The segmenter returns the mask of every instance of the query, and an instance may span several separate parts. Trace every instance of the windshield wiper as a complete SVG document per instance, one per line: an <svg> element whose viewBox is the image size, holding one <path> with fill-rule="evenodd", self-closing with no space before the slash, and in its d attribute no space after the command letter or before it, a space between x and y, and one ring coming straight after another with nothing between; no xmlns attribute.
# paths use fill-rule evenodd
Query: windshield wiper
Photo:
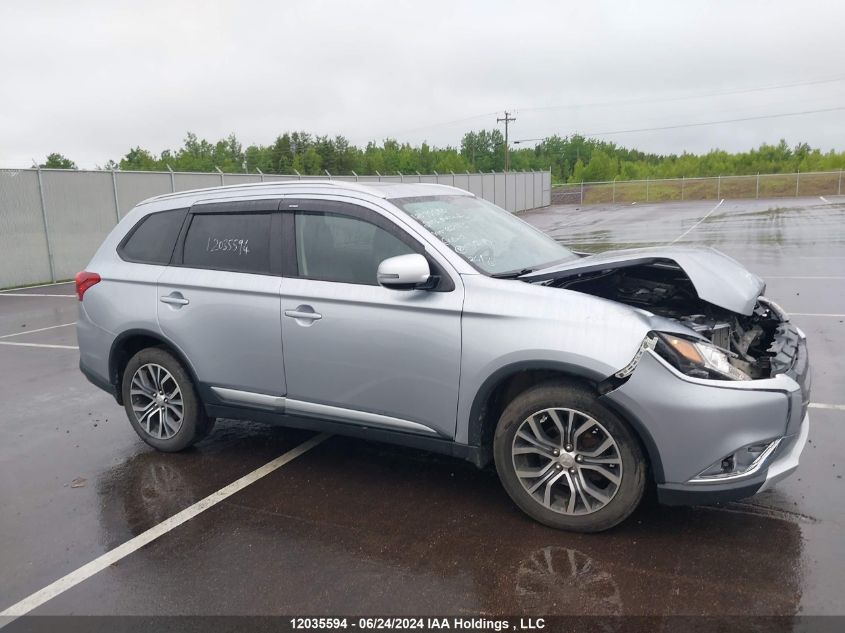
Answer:
<svg viewBox="0 0 845 633"><path fill-rule="evenodd" d="M511 279L516 278L522 275L527 274L535 270L532 268L525 268L518 270L499 273L490 275L491 277L501 279Z"/></svg>

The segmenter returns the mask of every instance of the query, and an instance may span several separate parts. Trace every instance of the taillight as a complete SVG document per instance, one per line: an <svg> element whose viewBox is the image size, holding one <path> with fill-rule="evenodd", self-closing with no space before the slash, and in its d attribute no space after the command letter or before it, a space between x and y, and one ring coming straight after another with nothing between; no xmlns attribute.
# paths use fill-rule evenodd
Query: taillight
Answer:
<svg viewBox="0 0 845 633"><path fill-rule="evenodd" d="M82 301L84 293L90 288L101 281L100 275L96 273L85 271L83 271L76 274L75 281L76 291L79 301Z"/></svg>

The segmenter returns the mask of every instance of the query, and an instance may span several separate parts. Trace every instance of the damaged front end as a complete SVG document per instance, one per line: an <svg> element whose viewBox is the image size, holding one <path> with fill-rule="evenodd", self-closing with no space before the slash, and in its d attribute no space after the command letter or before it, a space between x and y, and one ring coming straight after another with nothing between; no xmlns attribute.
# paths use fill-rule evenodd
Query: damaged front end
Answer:
<svg viewBox="0 0 845 633"><path fill-rule="evenodd" d="M716 295L713 277L727 274L744 275L747 282L751 276L744 270L724 270L741 266L720 253L708 249L697 254L692 276L675 260L690 256L690 249L683 249L681 257L672 257L673 252L661 253L662 257L642 257L642 251L632 251L637 257L601 263L592 261L598 256L584 257L582 262L590 264L586 270L573 266L542 278L546 285L593 295L628 305L667 319L681 327L655 334L653 345L656 352L683 373L696 378L738 380L751 380L767 378L786 371L792 366L800 337L799 331L789 323L787 315L777 305L760 294L765 288L763 283L745 283L743 295L734 287L729 288L734 294ZM713 266L708 267L705 260L708 256L713 258ZM709 290L703 299L699 287ZM725 279L725 287L730 286L732 279Z"/></svg>
<svg viewBox="0 0 845 633"><path fill-rule="evenodd" d="M655 248L601 254L522 276L523 280L590 295L630 306L645 315L652 327L629 362L598 386L604 402L635 422L651 455L660 501L673 504L706 503L747 497L794 472L809 429L807 412L811 381L805 337L777 304L763 296L766 284L735 261L713 249Z"/></svg>
<svg viewBox="0 0 845 633"><path fill-rule="evenodd" d="M553 286L570 289L616 301L666 318L689 330L689 336L673 333L659 333L655 345L656 351L683 373L700 378L744 380L766 378L787 370L791 363L790 353L796 351L798 335L795 328L788 323L788 318L778 306L764 297L759 297L751 314L744 316L699 299L688 277L678 267L663 265L646 265L550 282Z"/></svg>

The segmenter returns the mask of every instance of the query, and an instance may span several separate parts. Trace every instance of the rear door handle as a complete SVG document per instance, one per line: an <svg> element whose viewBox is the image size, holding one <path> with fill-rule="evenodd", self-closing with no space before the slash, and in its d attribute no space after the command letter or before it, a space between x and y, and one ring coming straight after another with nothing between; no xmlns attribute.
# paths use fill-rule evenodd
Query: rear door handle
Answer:
<svg viewBox="0 0 845 633"><path fill-rule="evenodd" d="M180 307L188 304L191 302L189 300L183 297L181 293L177 292L174 292L169 295L160 297L160 302Z"/></svg>

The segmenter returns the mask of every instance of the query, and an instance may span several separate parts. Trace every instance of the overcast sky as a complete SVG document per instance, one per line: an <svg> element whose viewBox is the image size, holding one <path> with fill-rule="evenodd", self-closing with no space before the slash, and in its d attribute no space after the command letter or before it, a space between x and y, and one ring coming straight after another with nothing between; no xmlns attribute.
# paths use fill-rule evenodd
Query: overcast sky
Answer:
<svg viewBox="0 0 845 633"><path fill-rule="evenodd" d="M511 139L648 128L843 107L845 103L845 2L765 1L510 2L499 1L267 2L91 1L1 2L0 12L0 167L25 167L57 150L87 168L118 158L136 144L156 152L179 146L187 130L214 141L234 131L244 144L271 143L277 134L292 130L344 135L357 145L391 136L407 142L457 146L465 130L495 127L496 111L516 111ZM786 138L791 145L801 140L824 149L845 149L845 109L822 113L708 126L607 135L608 140L652 152L701 152L716 147L735 151Z"/></svg>

